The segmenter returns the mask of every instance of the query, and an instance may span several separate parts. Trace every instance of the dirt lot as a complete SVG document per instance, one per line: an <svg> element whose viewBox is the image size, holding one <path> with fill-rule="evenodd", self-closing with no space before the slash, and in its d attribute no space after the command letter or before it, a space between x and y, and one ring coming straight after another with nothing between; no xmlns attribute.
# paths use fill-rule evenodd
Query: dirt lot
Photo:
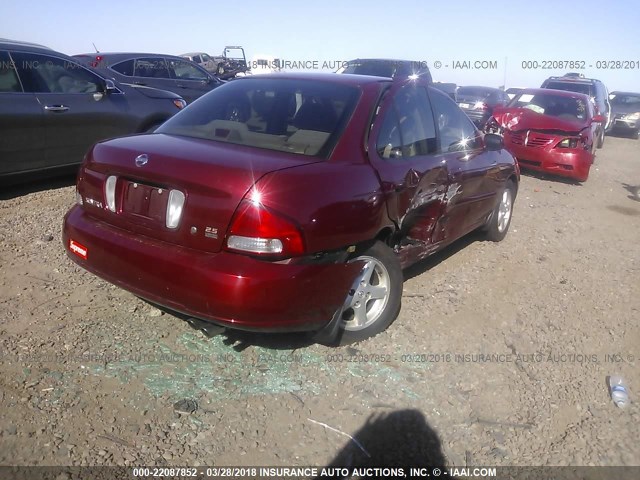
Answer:
<svg viewBox="0 0 640 480"><path fill-rule="evenodd" d="M632 185L640 185L640 141L608 137L586 185L523 175L510 233L502 244L491 244L473 235L407 272L401 315L387 332L355 346L336 349L306 343L304 337L237 334L207 338L184 322L79 269L65 257L60 236L62 217L75 199L71 180L0 192L0 465L326 465L336 462L344 464L553 465L640 465L640 381L639 358L640 202ZM606 376L620 372L630 387L632 404L622 411L609 399ZM196 412L178 414L173 405L182 400L196 401Z"/></svg>

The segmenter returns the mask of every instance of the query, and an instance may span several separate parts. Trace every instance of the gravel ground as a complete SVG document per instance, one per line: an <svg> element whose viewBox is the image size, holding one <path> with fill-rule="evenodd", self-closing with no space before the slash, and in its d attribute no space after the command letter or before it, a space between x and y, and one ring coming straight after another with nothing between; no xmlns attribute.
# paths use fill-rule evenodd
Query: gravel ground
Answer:
<svg viewBox="0 0 640 480"><path fill-rule="evenodd" d="M510 233L502 244L492 244L472 235L407 272L401 315L387 332L355 346L333 349L307 343L304 337L233 334L207 338L184 322L81 270L66 258L61 242L61 219L75 199L72 179L0 192L0 465L289 465L371 464L510 465L640 465L639 369L640 335L638 330L640 202L633 185L640 185L640 141L608 137L586 184L580 185L537 176L523 176ZM605 377L619 372L628 381L632 402L625 410L618 409L609 398Z"/></svg>

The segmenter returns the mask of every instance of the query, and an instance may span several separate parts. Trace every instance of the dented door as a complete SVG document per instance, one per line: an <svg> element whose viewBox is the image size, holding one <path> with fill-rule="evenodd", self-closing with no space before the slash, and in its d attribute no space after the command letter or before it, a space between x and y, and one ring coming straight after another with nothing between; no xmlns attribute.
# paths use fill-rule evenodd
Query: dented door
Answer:
<svg viewBox="0 0 640 480"><path fill-rule="evenodd" d="M437 144L433 115L425 87L417 82L392 87L380 108L379 114L369 142L370 159L379 176L386 200L389 217L397 224L404 238L411 242L427 245L431 243L435 226L442 211L443 201L446 195L448 176L446 163L441 155L437 155Z"/></svg>

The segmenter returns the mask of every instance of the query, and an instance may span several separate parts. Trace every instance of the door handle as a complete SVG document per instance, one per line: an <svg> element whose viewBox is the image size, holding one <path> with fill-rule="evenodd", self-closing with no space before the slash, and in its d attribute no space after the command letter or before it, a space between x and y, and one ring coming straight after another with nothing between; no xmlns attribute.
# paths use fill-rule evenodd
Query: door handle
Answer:
<svg viewBox="0 0 640 480"><path fill-rule="evenodd" d="M44 106L44 110L54 112L65 112L69 110L69 107L62 105L46 105L48 106Z"/></svg>
<svg viewBox="0 0 640 480"><path fill-rule="evenodd" d="M419 183L420 178L419 174L415 170L411 169L408 173L406 180L406 183L407 187L416 187Z"/></svg>

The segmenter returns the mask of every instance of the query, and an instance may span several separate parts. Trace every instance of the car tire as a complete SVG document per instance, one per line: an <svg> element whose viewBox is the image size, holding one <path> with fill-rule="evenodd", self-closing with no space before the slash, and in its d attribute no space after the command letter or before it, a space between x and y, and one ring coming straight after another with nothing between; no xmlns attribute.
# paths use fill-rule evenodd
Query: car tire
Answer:
<svg viewBox="0 0 640 480"><path fill-rule="evenodd" d="M338 322L336 335L331 338L315 338L321 343L332 346L347 345L370 338L384 331L396 318L400 312L403 284L403 275L399 260L394 252L384 243L377 241L371 246L353 256L348 262L363 262L363 268L354 281L353 286L347 294L344 304L336 313L334 320Z"/></svg>
<svg viewBox="0 0 640 480"><path fill-rule="evenodd" d="M603 147L605 139L605 133L604 129L602 129L597 141L596 147L599 149L600 149Z"/></svg>
<svg viewBox="0 0 640 480"><path fill-rule="evenodd" d="M486 238L491 241L498 242L503 240L506 236L511 222L514 202L516 195L516 188L513 181L508 181L503 190L499 193L498 201L494 209L490 215L485 227Z"/></svg>

